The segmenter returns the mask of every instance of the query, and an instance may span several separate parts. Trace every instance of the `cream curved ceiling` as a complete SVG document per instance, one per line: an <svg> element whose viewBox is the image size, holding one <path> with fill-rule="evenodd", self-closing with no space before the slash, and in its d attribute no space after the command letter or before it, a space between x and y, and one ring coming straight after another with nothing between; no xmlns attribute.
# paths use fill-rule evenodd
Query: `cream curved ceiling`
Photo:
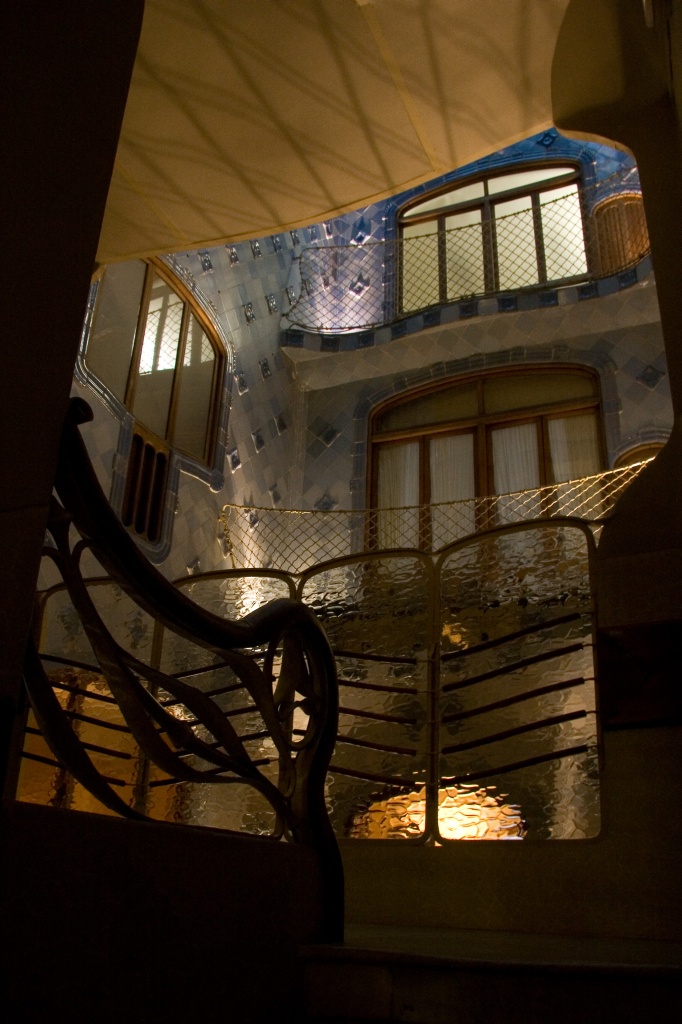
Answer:
<svg viewBox="0 0 682 1024"><path fill-rule="evenodd" d="M556 38L569 0L146 0L144 22L100 240L99 260L106 261L255 237L319 221L390 195L476 159L551 124L550 73Z"/></svg>

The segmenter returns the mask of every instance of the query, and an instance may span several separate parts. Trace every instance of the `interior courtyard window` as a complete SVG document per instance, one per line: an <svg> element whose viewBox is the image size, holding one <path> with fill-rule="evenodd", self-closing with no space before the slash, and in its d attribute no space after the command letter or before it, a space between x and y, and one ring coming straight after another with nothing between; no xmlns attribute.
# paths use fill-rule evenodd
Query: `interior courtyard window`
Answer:
<svg viewBox="0 0 682 1024"><path fill-rule="evenodd" d="M436 547L496 523L488 518L483 522L475 499L487 495L500 495L497 506L506 521L542 514L541 498L518 494L556 483L555 499L562 514L574 514L564 483L599 473L605 465L597 379L591 372L567 367L514 372L491 373L393 399L376 410L371 421L371 499L373 507L384 509L411 507L397 519L379 515L378 547ZM456 522L444 505L461 502Z"/></svg>
<svg viewBox="0 0 682 1024"><path fill-rule="evenodd" d="M580 191L580 173L576 167L543 165L453 186L403 209L398 217L401 243L401 312L407 312L469 296L519 289L539 284L583 277L588 271Z"/></svg>
<svg viewBox="0 0 682 1024"><path fill-rule="evenodd" d="M222 348L210 322L182 286L160 263L136 261L108 266L100 279L93 319L84 360L92 372L136 418L122 515L124 522L151 541L158 538L170 448L210 465L215 445L224 360Z"/></svg>

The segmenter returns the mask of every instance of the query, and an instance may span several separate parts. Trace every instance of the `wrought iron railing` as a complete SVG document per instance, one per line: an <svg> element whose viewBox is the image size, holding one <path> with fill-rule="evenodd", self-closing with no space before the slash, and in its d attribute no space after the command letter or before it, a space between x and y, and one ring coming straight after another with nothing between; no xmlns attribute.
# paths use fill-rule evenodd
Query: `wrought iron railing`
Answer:
<svg viewBox="0 0 682 1024"><path fill-rule="evenodd" d="M336 659L341 697L338 731L327 777L326 800L338 837L439 843L460 839L582 838L595 835L599 827L598 731L593 658L593 606L589 565L595 547L589 527L577 520L555 518L499 528L458 541L436 556L416 551L379 551L328 562L296 575L269 570L219 571L186 578L175 585L214 617L240 620L277 600L298 599L313 609L324 626ZM139 743L94 658L67 589L62 584L43 595L41 655L64 717L107 783L140 812L183 823L272 832L272 821L254 789L221 800L210 776L223 766L206 764L207 777L189 779L162 769ZM115 623L115 640L133 664L166 672L172 686L190 685L219 706L259 770L269 777L276 768L277 750L247 687L219 659L207 664L205 651L149 618L108 578L85 582L100 618ZM25 748L28 770L21 774L22 799L47 799L61 807L88 809L88 792L67 767L57 764L37 726L30 725ZM163 707L197 730L196 716L163 685L155 692ZM290 708L291 739L305 743L311 709L302 702ZM251 650L254 673L267 659L265 648ZM271 671L282 679L278 657Z"/></svg>
<svg viewBox="0 0 682 1024"><path fill-rule="evenodd" d="M240 569L271 568L292 573L304 572L319 563L379 548L421 548L428 551L437 551L456 540L478 531L540 517L574 516L594 524L610 514L618 497L647 464L643 462L580 479L505 495L480 497L464 501L390 509L318 510L301 511L225 505L222 510L221 519L232 567Z"/></svg>
<svg viewBox="0 0 682 1024"><path fill-rule="evenodd" d="M342 870L324 799L326 773L336 736L337 700L335 664L323 631L309 608L288 596L256 608L235 622L215 614L166 581L140 552L107 503L97 481L77 426L92 415L86 403L74 399L64 431L45 555L59 571L63 582L41 596L24 675L32 709L23 758L34 770L20 777L19 798L31 799L38 768L46 768L50 782L48 802L65 807L110 812L138 819L165 819L249 832L257 837L298 842L316 849L325 883L324 938L342 937ZM80 566L89 551L109 576L98 581L84 579ZM229 798L208 814L191 813L218 788Z"/></svg>
<svg viewBox="0 0 682 1024"><path fill-rule="evenodd" d="M507 292L533 290L563 283L594 280L629 269L649 253L650 248L637 171L633 167L596 184L541 204L540 212L534 219L530 209L434 234L342 246L315 246L303 249L299 260L300 287L286 318L290 325L314 332L344 332L379 326L432 306Z"/></svg>

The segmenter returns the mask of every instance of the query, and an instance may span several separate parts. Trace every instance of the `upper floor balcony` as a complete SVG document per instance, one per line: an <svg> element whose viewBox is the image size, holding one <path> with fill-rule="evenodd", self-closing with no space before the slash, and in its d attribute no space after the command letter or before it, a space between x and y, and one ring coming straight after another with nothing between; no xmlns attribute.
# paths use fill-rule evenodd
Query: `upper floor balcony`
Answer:
<svg viewBox="0 0 682 1024"><path fill-rule="evenodd" d="M284 322L290 327L316 333L345 333L383 326L431 308L496 296L511 298L517 294L596 281L632 268L648 254L650 248L637 169L631 167L588 186L582 185L576 168L565 165L507 173L465 185L458 184L400 212L396 237L381 242L361 241L349 245L304 247L298 260L299 279L293 286L294 299Z"/></svg>

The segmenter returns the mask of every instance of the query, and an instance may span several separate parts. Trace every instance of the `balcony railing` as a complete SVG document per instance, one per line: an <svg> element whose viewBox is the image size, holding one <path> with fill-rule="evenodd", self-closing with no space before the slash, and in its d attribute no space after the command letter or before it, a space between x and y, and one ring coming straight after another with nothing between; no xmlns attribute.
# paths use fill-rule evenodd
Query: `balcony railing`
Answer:
<svg viewBox="0 0 682 1024"><path fill-rule="evenodd" d="M224 505L221 520L232 566L237 569L269 568L292 573L303 572L320 563L377 549L419 549L434 552L459 539L483 530L533 519L561 516L577 517L597 526L600 520L609 515L618 497L647 464L643 462L580 479L505 495L480 497L465 501L401 508L317 511L300 511Z"/></svg>
<svg viewBox="0 0 682 1024"><path fill-rule="evenodd" d="M650 250L636 167L580 190L578 204L574 193L543 204L541 220L534 224L530 210L446 231L443 236L430 235L344 246L311 247L303 250L300 257L300 292L286 317L291 326L315 332L347 332L380 326L429 307L495 294L533 290L574 282L585 282L616 274L638 263Z"/></svg>

